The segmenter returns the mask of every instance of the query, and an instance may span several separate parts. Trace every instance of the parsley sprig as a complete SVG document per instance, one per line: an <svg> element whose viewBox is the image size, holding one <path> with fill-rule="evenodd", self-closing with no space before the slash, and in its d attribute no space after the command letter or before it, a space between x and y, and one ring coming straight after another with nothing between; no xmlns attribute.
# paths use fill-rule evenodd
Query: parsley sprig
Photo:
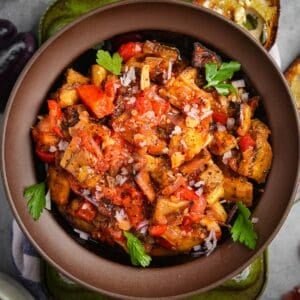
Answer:
<svg viewBox="0 0 300 300"><path fill-rule="evenodd" d="M257 235L253 227L253 225L250 219L251 213L249 209L241 202L237 202L238 211L238 215L231 229L231 234L232 238L235 242L237 241L243 244L249 248L253 250L256 247Z"/></svg>
<svg viewBox="0 0 300 300"><path fill-rule="evenodd" d="M128 232L125 231L124 234L127 239L127 245L128 249L131 259L131 263L136 266L140 266L145 267L149 266L151 261L151 257L146 253L143 245L139 239L134 235L132 233Z"/></svg>
<svg viewBox="0 0 300 300"><path fill-rule="evenodd" d="M46 204L46 199L45 194L46 186L45 181L41 183L35 184L25 188L23 194L25 198L28 202L27 201L27 206L32 217L35 221L38 220Z"/></svg>
<svg viewBox="0 0 300 300"><path fill-rule="evenodd" d="M233 93L237 93L236 89L230 84L226 83L226 80L231 80L235 72L239 71L241 66L239 62L233 61L230 62L226 63L222 63L220 67L218 67L218 64L214 63L207 63L205 66L205 75L207 83L204 87L205 89L210 87L214 87L220 95L227 95L231 92Z"/></svg>
<svg viewBox="0 0 300 300"><path fill-rule="evenodd" d="M121 73L122 58L117 52L112 55L114 56L111 56L109 52L99 49L101 50L98 50L96 55L97 57L96 62L101 66L112 73L116 75L120 75Z"/></svg>

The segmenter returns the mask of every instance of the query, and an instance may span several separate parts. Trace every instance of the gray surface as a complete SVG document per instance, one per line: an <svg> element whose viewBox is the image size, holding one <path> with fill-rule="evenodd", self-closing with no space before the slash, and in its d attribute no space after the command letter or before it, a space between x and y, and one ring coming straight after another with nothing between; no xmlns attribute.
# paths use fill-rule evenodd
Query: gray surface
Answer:
<svg viewBox="0 0 300 300"><path fill-rule="evenodd" d="M300 204L296 204L293 208L280 232L270 245L269 250L269 278L267 287L261 299L271 300L279 299L281 295L300 283L300 228L299 224ZM300 55L300 0L282 0L282 5L280 23L277 41L281 57L283 70L290 64L295 57ZM39 17L50 1L48 0L0 0L0 18L7 18L15 22L20 30L25 31L37 28ZM0 234L1 238L0 247L0 270L10 274L14 274L10 253L10 225L12 217L3 192L2 183L0 183Z"/></svg>

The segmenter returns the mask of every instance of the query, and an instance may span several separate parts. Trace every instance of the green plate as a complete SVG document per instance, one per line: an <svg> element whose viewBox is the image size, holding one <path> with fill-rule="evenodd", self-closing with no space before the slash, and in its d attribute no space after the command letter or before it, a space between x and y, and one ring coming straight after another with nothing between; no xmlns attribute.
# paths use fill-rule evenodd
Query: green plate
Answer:
<svg viewBox="0 0 300 300"><path fill-rule="evenodd" d="M95 9L103 6L117 2L123 0L90 0L86 1L78 0L56 0L50 5L40 20L38 37L39 41L39 44L41 44L46 41L46 40L65 26L74 20L78 17ZM192 0L181 0L187 2L192 2Z"/></svg>
<svg viewBox="0 0 300 300"><path fill-rule="evenodd" d="M238 275L232 279L226 282L221 286L205 293L188 298L190 300L252 300L257 299L264 289L267 277L267 254L265 253L254 261L251 265ZM45 263L44 270L44 278L43 282L46 290L53 299L60 300L76 300L80 299L89 300L100 300L109 299L109 298L92 291L86 289L70 280L52 267Z"/></svg>

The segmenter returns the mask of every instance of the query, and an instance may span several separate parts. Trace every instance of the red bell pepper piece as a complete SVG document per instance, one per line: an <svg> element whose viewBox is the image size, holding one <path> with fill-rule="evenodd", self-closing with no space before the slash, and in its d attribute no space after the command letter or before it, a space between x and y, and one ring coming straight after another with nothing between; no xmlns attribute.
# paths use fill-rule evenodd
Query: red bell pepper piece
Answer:
<svg viewBox="0 0 300 300"><path fill-rule="evenodd" d="M46 152L41 150L37 148L36 147L35 151L40 160L41 160L46 163L54 163L55 161L55 153L50 152Z"/></svg>
<svg viewBox="0 0 300 300"><path fill-rule="evenodd" d="M255 147L256 143L255 142L249 134L244 135L246 136L241 137L238 143L241 150L243 152L250 148L251 147Z"/></svg>
<svg viewBox="0 0 300 300"><path fill-rule="evenodd" d="M153 225L149 228L149 232L151 236L158 237L162 235L166 230L167 229L167 225L163 224L158 224L160 225Z"/></svg>
<svg viewBox="0 0 300 300"><path fill-rule="evenodd" d="M110 86L108 93L108 95L101 90L101 89L94 85L80 85L76 87L76 89L82 101L98 118L102 118L107 115L112 114L115 108L113 102L114 99L112 91Z"/></svg>
<svg viewBox="0 0 300 300"><path fill-rule="evenodd" d="M87 201L84 201L80 207L76 212L75 215L80 218L88 222L90 222L96 217L97 211L93 204Z"/></svg>
<svg viewBox="0 0 300 300"><path fill-rule="evenodd" d="M226 125L227 124L227 120L228 118L226 114L225 113L217 112L213 112L212 116L214 121L217 123L219 123L223 125Z"/></svg>
<svg viewBox="0 0 300 300"><path fill-rule="evenodd" d="M153 111L154 113L157 117L161 117L163 114L167 113L170 108L170 104L168 102L161 98L161 100L159 97L156 93L157 88L156 86L152 86L151 88L146 89L139 94L136 100L136 107L137 111L141 114L143 114L149 111ZM154 97L157 96L157 98Z"/></svg>
<svg viewBox="0 0 300 300"><path fill-rule="evenodd" d="M125 61L129 60L129 59L137 54L142 52L142 44L138 42L128 42L122 45L121 45L118 51L119 54L122 58Z"/></svg>
<svg viewBox="0 0 300 300"><path fill-rule="evenodd" d="M174 194L177 198L184 200L194 201L199 199L199 197L195 192L195 191L186 187L180 187L179 190L178 188Z"/></svg>

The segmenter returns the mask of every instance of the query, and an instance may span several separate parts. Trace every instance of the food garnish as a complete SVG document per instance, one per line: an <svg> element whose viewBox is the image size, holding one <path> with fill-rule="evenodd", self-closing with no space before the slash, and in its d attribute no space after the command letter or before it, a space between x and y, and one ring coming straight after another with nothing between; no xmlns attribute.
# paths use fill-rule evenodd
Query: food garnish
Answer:
<svg viewBox="0 0 300 300"><path fill-rule="evenodd" d="M34 184L24 189L24 196L27 201L27 205L29 212L34 220L38 220L46 204L46 198L45 194L46 186L45 182L41 182L41 183Z"/></svg>
<svg viewBox="0 0 300 300"><path fill-rule="evenodd" d="M236 219L230 231L231 233L232 239L236 242L242 243L243 244L252 250L256 248L257 234L254 229L253 224L250 219L251 213L249 209L241 202L237 202L238 212L238 214Z"/></svg>
<svg viewBox="0 0 300 300"><path fill-rule="evenodd" d="M222 63L220 67L218 67L218 64L214 63L209 63L205 64L205 77L207 81L207 84L203 87L206 89L210 87L214 87L220 95L227 95L231 92L233 93L237 93L237 91L233 85L228 83L225 83L226 80L232 79L233 76L235 72L239 71L241 66L239 62L233 61L232 61L228 63Z"/></svg>
<svg viewBox="0 0 300 300"><path fill-rule="evenodd" d="M149 266L151 261L151 257L146 253L143 245L139 239L134 235L132 233L128 232L125 231L124 234L127 240L127 245L131 259L132 264L136 266L140 266L145 267Z"/></svg>
<svg viewBox="0 0 300 300"><path fill-rule="evenodd" d="M97 51L97 57L96 61L99 65L103 67L107 70L116 75L120 75L121 73L122 57L117 52L115 53L111 56L109 52L100 49L100 50Z"/></svg>

